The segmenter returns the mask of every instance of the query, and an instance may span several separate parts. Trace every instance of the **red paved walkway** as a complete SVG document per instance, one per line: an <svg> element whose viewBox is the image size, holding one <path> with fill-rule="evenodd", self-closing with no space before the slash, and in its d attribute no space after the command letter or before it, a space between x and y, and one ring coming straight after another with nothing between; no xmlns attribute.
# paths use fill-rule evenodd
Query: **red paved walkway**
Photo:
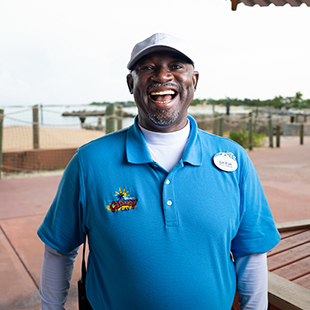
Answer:
<svg viewBox="0 0 310 310"><path fill-rule="evenodd" d="M55 194L60 178L60 176L51 176L0 180L0 283L0 310L13 310L22 309L35 310L40 309L38 290L43 250L43 245L37 236L36 231L42 220ZM249 153L259 175L276 222L283 222L299 220L310 218L310 137L304 138L304 145L299 145L298 137L287 137L281 139L281 148L255 150ZM66 309L77 309L77 292L76 285L80 272L80 263L81 259L80 254L77 259Z"/></svg>

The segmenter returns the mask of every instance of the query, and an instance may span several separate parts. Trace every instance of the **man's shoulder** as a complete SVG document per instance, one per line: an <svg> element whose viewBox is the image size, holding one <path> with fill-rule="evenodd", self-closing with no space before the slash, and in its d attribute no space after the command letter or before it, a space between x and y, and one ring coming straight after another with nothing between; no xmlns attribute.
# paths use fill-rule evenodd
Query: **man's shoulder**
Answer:
<svg viewBox="0 0 310 310"><path fill-rule="evenodd" d="M200 130L198 134L201 142L203 156L209 156L213 158L222 154L227 154L235 160L237 161L238 165L242 167L241 171L246 171L244 170L248 165L250 160L247 151L240 145L231 139L219 136Z"/></svg>
<svg viewBox="0 0 310 310"><path fill-rule="evenodd" d="M219 148L227 147L239 152L246 153L246 151L241 145L234 141L228 138L220 136L215 135L205 131L199 129L198 132L200 139L203 143L208 145L208 147L214 148L218 149Z"/></svg>
<svg viewBox="0 0 310 310"><path fill-rule="evenodd" d="M127 128L111 133L105 135L89 142L85 144L78 148L77 152L80 153L87 154L95 152L100 151L108 152L116 148L120 148L125 145L125 142L127 134L129 128Z"/></svg>

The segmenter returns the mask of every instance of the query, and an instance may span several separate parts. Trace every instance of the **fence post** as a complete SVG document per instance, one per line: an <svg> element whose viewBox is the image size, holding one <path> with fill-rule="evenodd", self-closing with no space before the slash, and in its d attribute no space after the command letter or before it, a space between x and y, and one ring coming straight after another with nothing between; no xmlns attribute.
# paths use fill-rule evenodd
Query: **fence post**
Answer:
<svg viewBox="0 0 310 310"><path fill-rule="evenodd" d="M217 135L217 116L214 112L213 115L213 134Z"/></svg>
<svg viewBox="0 0 310 310"><path fill-rule="evenodd" d="M244 133L246 133L246 116L242 116L241 121L241 131Z"/></svg>
<svg viewBox="0 0 310 310"><path fill-rule="evenodd" d="M258 114L258 107L256 107L255 114L254 123L253 128L253 132L256 133L256 129Z"/></svg>
<svg viewBox="0 0 310 310"><path fill-rule="evenodd" d="M2 170L3 154L2 150L3 140L3 128L4 114L4 110L2 109L0 109L0 180L1 178Z"/></svg>
<svg viewBox="0 0 310 310"><path fill-rule="evenodd" d="M200 124L199 125L199 128L203 130L207 129L206 128L206 114L201 114L200 117L200 121L196 123Z"/></svg>
<svg viewBox="0 0 310 310"><path fill-rule="evenodd" d="M222 116L221 115L218 121L219 135L219 136L223 136L224 128L224 117Z"/></svg>
<svg viewBox="0 0 310 310"><path fill-rule="evenodd" d="M253 150L253 127L252 112L250 112L249 115L249 149L250 151Z"/></svg>
<svg viewBox="0 0 310 310"><path fill-rule="evenodd" d="M226 102L226 115L229 116L230 114L230 102Z"/></svg>
<svg viewBox="0 0 310 310"><path fill-rule="evenodd" d="M117 130L119 130L123 128L123 110L120 106L116 111L117 119Z"/></svg>
<svg viewBox="0 0 310 310"><path fill-rule="evenodd" d="M280 125L276 125L276 147L280 147Z"/></svg>
<svg viewBox="0 0 310 310"><path fill-rule="evenodd" d="M33 147L34 149L38 149L40 148L39 141L39 105L35 105L32 107L33 117Z"/></svg>
<svg viewBox="0 0 310 310"><path fill-rule="evenodd" d="M105 112L106 120L106 134L110 133L115 131L115 104L109 104L106 109L106 114Z"/></svg>
<svg viewBox="0 0 310 310"><path fill-rule="evenodd" d="M272 121L272 117L270 114L268 117L268 124L269 140L269 147L273 148L273 130Z"/></svg>
<svg viewBox="0 0 310 310"><path fill-rule="evenodd" d="M41 125L43 125L43 104L40 104L41 120Z"/></svg>
<svg viewBox="0 0 310 310"><path fill-rule="evenodd" d="M302 122L300 125L300 144L303 145L304 143L303 144L304 136L304 125Z"/></svg>

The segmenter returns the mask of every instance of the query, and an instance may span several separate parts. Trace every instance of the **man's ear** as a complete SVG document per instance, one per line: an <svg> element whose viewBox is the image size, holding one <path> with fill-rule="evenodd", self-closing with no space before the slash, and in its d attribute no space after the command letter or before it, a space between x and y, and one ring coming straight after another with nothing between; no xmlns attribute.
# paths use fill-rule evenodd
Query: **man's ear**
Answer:
<svg viewBox="0 0 310 310"><path fill-rule="evenodd" d="M127 77L127 82L128 88L131 94L133 94L133 79L132 74L128 74Z"/></svg>
<svg viewBox="0 0 310 310"><path fill-rule="evenodd" d="M199 73L198 71L194 71L193 74L192 79L195 92L196 90L199 78Z"/></svg>

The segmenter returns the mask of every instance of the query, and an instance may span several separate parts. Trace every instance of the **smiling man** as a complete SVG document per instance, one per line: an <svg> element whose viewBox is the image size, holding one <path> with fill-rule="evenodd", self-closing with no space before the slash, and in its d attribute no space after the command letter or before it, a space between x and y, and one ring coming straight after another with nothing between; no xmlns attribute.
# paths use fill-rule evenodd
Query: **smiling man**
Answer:
<svg viewBox="0 0 310 310"><path fill-rule="evenodd" d="M237 287L241 309L267 310L267 270L266 253L279 242L280 238L256 172L245 150L233 141L198 130L195 120L186 113L192 101L199 75L194 69L194 58L187 44L182 40L166 34L158 33L137 44L132 52L128 67L127 83L138 108L138 114L132 126L90 142L79 149L66 168L54 200L37 234L45 244L40 287L42 309L64 309L75 257L79 246L88 238L89 250L86 283L87 298L94 310L186 310L190 309L231 310Z"/></svg>
<svg viewBox="0 0 310 310"><path fill-rule="evenodd" d="M134 70L127 77L128 86L135 99L139 112L139 121L140 125L147 129L162 132L172 132L184 128L187 122L187 110L192 101L197 84L199 74L194 69L191 60L175 52L169 51L151 53L143 57L135 65L132 60L128 67L131 68L134 66ZM137 54L134 60L137 60Z"/></svg>

